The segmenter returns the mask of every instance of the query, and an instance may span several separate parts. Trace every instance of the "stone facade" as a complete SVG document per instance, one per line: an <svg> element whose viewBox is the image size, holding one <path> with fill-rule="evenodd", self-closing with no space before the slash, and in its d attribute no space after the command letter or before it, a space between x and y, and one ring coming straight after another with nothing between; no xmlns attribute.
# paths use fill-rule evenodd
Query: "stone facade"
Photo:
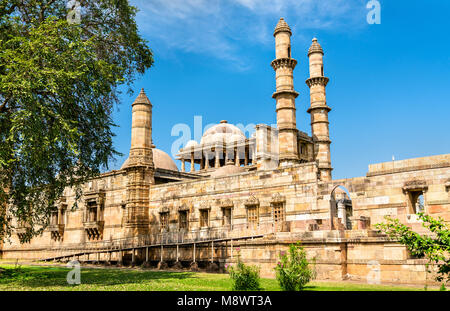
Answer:
<svg viewBox="0 0 450 311"><path fill-rule="evenodd" d="M151 144L152 106L143 89L132 106L132 140L129 158L120 169L103 174L84 185L84 195L77 209L71 209L76 196L72 189L66 189L50 225L44 233L24 245L19 242L22 225L16 224L16 234L2 246L2 258L51 259L68 259L72 257L84 261L144 263L148 265L223 268L226 263L235 262L239 246L241 258L246 262L260 265L263 276L273 277L280 251L286 250L289 244L299 241L305 246L309 258L315 259L319 279L340 280L344 279L365 280L371 275L378 275L381 282L424 283L433 278L425 272L425 260L411 257L406 249L373 229L373 225L382 221L385 214L395 217L419 231L424 230L416 215L420 211L450 221L450 154L369 165L366 177L333 180L331 174L330 145L328 117L329 108L326 102L325 88L328 81L323 72L323 51L315 38L308 53L310 64L310 78L306 81L311 91L311 105L308 111L311 115L312 137L296 129L295 100L298 94L293 89L293 70L297 61L291 58L290 28L282 18L275 29L276 59L271 63L276 73L276 91L273 96L276 101L277 129L260 123L253 137L247 138L225 121L205 133L201 143L189 142L179 153L183 170L178 171L169 156ZM348 192L343 192L339 186L347 188ZM191 164L187 173L186 162Z"/></svg>

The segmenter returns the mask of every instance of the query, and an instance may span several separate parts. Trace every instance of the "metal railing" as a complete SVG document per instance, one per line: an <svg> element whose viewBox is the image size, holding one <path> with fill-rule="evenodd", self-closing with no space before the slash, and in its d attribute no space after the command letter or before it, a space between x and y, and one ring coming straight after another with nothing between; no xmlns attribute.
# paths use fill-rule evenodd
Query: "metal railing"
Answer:
<svg viewBox="0 0 450 311"><path fill-rule="evenodd" d="M182 231L172 231L141 235L133 237L121 238L98 241L89 242L81 244L76 244L71 247L73 254L67 254L53 257L51 258L69 257L79 253L100 252L130 249L144 247L161 246L183 244L189 244L216 241L223 241L237 239L250 239L256 237L262 237L277 232L281 228L281 224L275 223L272 221L258 223L252 226L248 224L229 225L221 227L214 227L204 228Z"/></svg>

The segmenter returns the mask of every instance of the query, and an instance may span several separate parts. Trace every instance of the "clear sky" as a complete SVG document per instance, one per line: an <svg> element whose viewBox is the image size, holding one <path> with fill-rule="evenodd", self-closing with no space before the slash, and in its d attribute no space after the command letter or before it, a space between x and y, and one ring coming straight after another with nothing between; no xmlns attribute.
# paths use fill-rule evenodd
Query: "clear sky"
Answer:
<svg viewBox="0 0 450 311"><path fill-rule="evenodd" d="M395 160L441 154L450 152L450 0L381 0L381 24L367 24L367 0L169 0L130 0L140 11L136 18L141 34L147 39L154 54L155 64L145 75L138 77L134 85L135 95L121 95L122 102L113 115L117 124L115 142L116 149L125 154L109 167L117 170L128 155L131 132L131 104L143 86L153 106L153 140L156 146L170 154L172 144L179 136L171 136L172 127L182 122L193 129L195 116L202 116L203 126L225 119L234 124L276 123L275 102L271 95L275 88L275 74L269 63L275 58L273 31L279 18L283 16L292 29L292 56L299 62L294 71L294 87L300 94L296 101L298 129L310 134L310 116L306 111L309 105L309 90L305 82L309 75L307 52L313 37L317 37L324 50L324 72L330 81L327 87L327 101L332 110L329 114L333 179L361 176L366 175L368 164Z"/></svg>

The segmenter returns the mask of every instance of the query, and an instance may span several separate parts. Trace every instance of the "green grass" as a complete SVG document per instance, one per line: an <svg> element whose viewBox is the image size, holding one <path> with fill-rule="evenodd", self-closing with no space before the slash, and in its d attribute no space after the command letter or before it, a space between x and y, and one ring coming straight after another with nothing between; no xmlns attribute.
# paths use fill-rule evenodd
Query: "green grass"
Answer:
<svg viewBox="0 0 450 311"><path fill-rule="evenodd" d="M70 269L64 267L50 266L41 266L23 265L16 269L14 265L0 264L0 291L19 290L25 290L30 291L34 290L43 291L51 290L64 291L132 291L136 290L143 291L216 291L223 290L227 291L231 289L231 282L227 274L216 274L206 273L161 271L133 269L117 269L81 268L81 285L69 285L66 281L66 276ZM388 286L350 283L346 282L311 282L305 290L323 291L388 290L423 290L423 288ZM261 285L264 290L276 291L280 289L275 279L261 279Z"/></svg>

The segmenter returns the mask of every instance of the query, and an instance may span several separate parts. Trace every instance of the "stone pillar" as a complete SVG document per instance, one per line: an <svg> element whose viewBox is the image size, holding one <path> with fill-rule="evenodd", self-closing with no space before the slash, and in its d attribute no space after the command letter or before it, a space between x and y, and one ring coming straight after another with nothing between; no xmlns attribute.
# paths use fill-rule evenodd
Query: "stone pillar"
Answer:
<svg viewBox="0 0 450 311"><path fill-rule="evenodd" d="M216 145L215 152L215 168L219 168L220 166L220 155L219 150Z"/></svg>
<svg viewBox="0 0 450 311"><path fill-rule="evenodd" d="M207 170L209 169L209 155L208 151L206 151L204 157L204 169Z"/></svg>
<svg viewBox="0 0 450 311"><path fill-rule="evenodd" d="M61 215L62 215L61 211L61 207L58 207L58 215L57 224L61 224L62 222Z"/></svg>
<svg viewBox="0 0 450 311"><path fill-rule="evenodd" d="M339 200L338 202L337 200L337 206L338 212L337 210L338 217L345 228L346 228L346 214L345 205L343 200Z"/></svg>
<svg viewBox="0 0 450 311"><path fill-rule="evenodd" d="M331 173L332 169L331 164L330 147L331 141L329 137L329 129L328 112L332 109L327 105L326 98L326 94L325 89L329 79L324 76L323 63L323 57L324 53L322 48L315 37L308 52L310 74L310 78L306 80L306 83L310 89L310 108L306 111L311 114L311 130L314 143L314 149L315 159L318 164L320 180L325 181L330 181L332 178Z"/></svg>
<svg viewBox="0 0 450 311"><path fill-rule="evenodd" d="M96 206L97 204L96 208L97 206L96 211L96 221L100 221L101 206L100 201L99 203L97 199Z"/></svg>
<svg viewBox="0 0 450 311"><path fill-rule="evenodd" d="M118 251L118 256L117 265L119 266L123 265L123 255L122 251Z"/></svg>
<svg viewBox="0 0 450 311"><path fill-rule="evenodd" d="M290 38L292 33L287 23L281 17L274 31L276 54L276 59L271 64L276 73L276 90L272 96L276 101L277 122L279 146L279 160L281 166L298 163L299 157L297 143L298 145L298 132L296 124L296 115L295 100L298 94L294 89L293 82L293 71L297 63L295 59L291 58L291 47Z"/></svg>
<svg viewBox="0 0 450 311"><path fill-rule="evenodd" d="M183 159L185 158L181 159L181 171L184 172L185 172L185 159Z"/></svg>
<svg viewBox="0 0 450 311"><path fill-rule="evenodd" d="M244 162L244 166L247 166L249 161L248 147L246 144L245 149L245 153Z"/></svg>
<svg viewBox="0 0 450 311"><path fill-rule="evenodd" d="M239 151L239 147L236 147L235 156L235 164L236 166L240 166L240 160Z"/></svg>
<svg viewBox="0 0 450 311"><path fill-rule="evenodd" d="M194 155L194 151L192 151L191 154L191 165L190 172L195 172L195 162Z"/></svg>

